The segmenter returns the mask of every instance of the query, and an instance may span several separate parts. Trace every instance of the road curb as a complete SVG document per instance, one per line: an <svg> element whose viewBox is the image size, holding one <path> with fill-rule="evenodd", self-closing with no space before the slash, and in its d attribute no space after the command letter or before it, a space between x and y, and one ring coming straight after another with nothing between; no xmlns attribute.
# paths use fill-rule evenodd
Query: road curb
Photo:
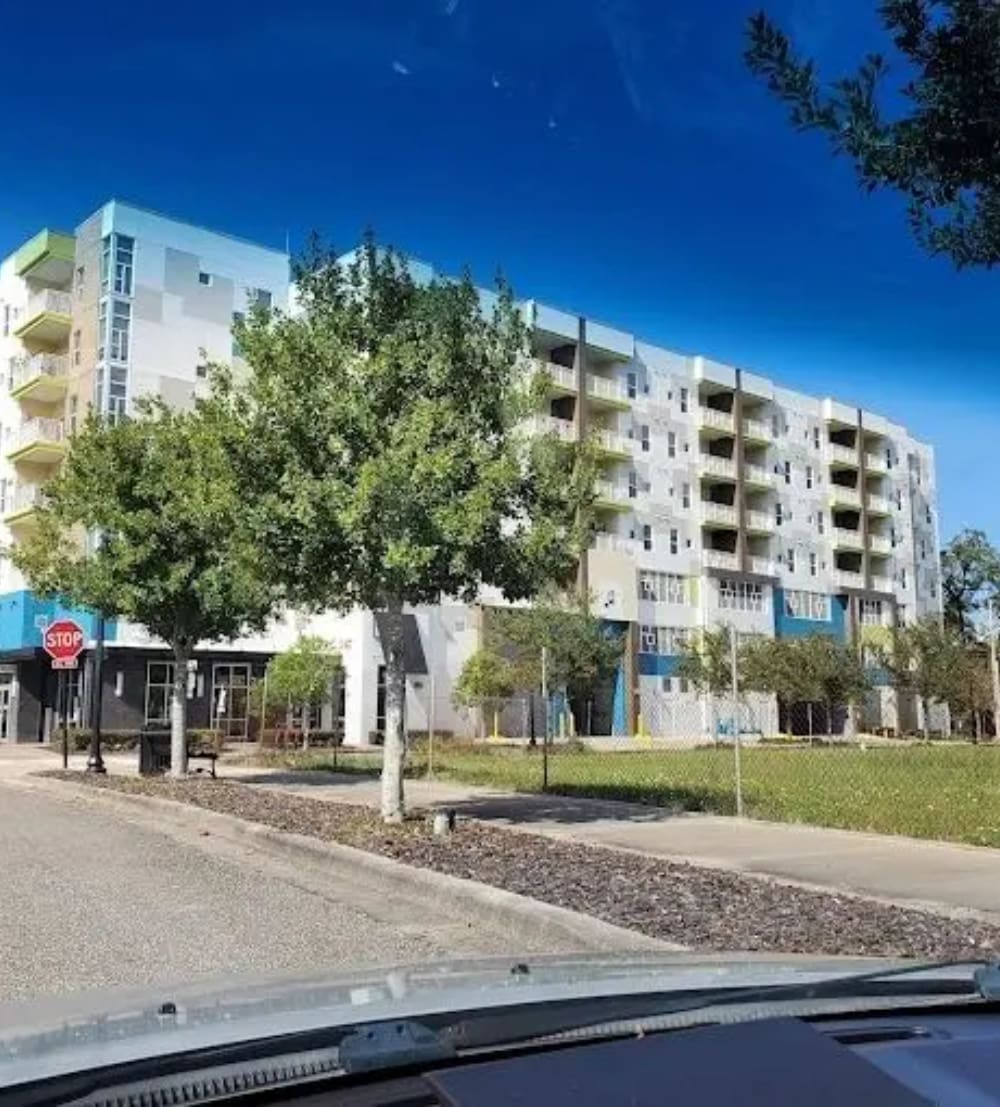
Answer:
<svg viewBox="0 0 1000 1107"><path fill-rule="evenodd" d="M564 908L472 880L413 866L346 845L319 840L170 799L122 792L36 776L19 782L64 798L73 797L129 812L155 814L157 829L192 834L207 834L299 863L305 860L324 871L330 878L373 884L393 895L445 911L457 909L488 929L522 935L526 941L566 942L569 950L589 952L681 951L688 947L658 939Z"/></svg>

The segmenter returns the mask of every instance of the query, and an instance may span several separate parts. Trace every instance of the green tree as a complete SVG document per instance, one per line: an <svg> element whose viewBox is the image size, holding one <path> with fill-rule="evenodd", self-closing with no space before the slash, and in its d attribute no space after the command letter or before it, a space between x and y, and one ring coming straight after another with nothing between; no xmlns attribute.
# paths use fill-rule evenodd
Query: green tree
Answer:
<svg viewBox="0 0 1000 1107"><path fill-rule="evenodd" d="M171 711L171 773L180 777L188 770L185 739L187 664L198 642L230 639L265 626L275 604L275 593L259 575L252 537L247 528L243 494L232 464L230 429L223 412L207 403L183 413L154 400L138 402L135 417L110 425L92 416L72 439L63 468L46 488L45 503L38 509L38 527L9 554L36 591L139 624L171 648L174 660L174 684Z"/></svg>
<svg viewBox="0 0 1000 1107"><path fill-rule="evenodd" d="M928 616L914 623L894 628L881 648L879 660L889 675L892 685L898 693L914 695L921 705L923 736L929 737L929 710L932 702L951 704L955 697L955 679L962 663L963 646L956 632L933 616Z"/></svg>
<svg viewBox="0 0 1000 1107"><path fill-rule="evenodd" d="M303 722L303 743L308 747L313 709L329 702L334 682L343 675L341 655L322 637L304 634L287 650L276 655L268 666L266 684L266 707L301 711Z"/></svg>
<svg viewBox="0 0 1000 1107"><path fill-rule="evenodd" d="M809 735L813 734L813 722L811 704L819 699L809 673L800 663L798 639L755 637L745 643L741 649L739 658L741 687L747 690L773 694L790 711L795 704L807 703Z"/></svg>
<svg viewBox="0 0 1000 1107"><path fill-rule="evenodd" d="M951 540L941 553L942 587L945 621L967 641L975 639L976 618L987 603L995 600L1000 593L1000 554L982 531L967 529L962 531Z"/></svg>
<svg viewBox="0 0 1000 1107"><path fill-rule="evenodd" d="M489 608L486 637L493 649L510 659L518 688L537 689L542 683L542 651L546 657L546 680L550 690L565 692L575 719L584 719L587 707L614 676L622 654L623 638L590 612L589 601L575 593L556 594L549 591L528 608Z"/></svg>
<svg viewBox="0 0 1000 1107"><path fill-rule="evenodd" d="M453 690L453 702L459 707L478 710L480 717L480 734L484 737L486 724L485 712L491 704L495 706L501 701L513 695L516 687L514 667L508 659L488 649L479 649L467 658Z"/></svg>
<svg viewBox="0 0 1000 1107"><path fill-rule="evenodd" d="M870 679L858 651L849 644L827 635L806 635L789 643L790 660L800 675L800 696L803 701L823 703L826 709L828 735L832 734L834 714L838 707L848 708L870 689Z"/></svg>
<svg viewBox="0 0 1000 1107"><path fill-rule="evenodd" d="M689 681L700 691L718 694L732 692L731 630L726 626L714 629L706 628L692 635L680 657L676 671L678 676Z"/></svg>
<svg viewBox="0 0 1000 1107"><path fill-rule="evenodd" d="M1000 18L997 0L882 0L877 8L901 63L899 88L890 92L881 87L890 67L881 53L867 55L854 73L823 85L814 62L797 54L786 34L762 11L749 19L746 61L752 72L766 80L769 89L790 107L791 122L800 130L815 130L827 134L835 154L851 159L864 189L893 188L907 199L910 225L919 242L932 253L950 257L956 265L994 266L1000 258Z"/></svg>
<svg viewBox="0 0 1000 1107"><path fill-rule="evenodd" d="M289 315L257 309L235 332L250 372L238 389L223 372L217 375L216 390L230 405L243 427L244 480L265 576L279 584L288 601L310 609L364 607L379 611L385 667L385 745L382 776L382 813L387 822L403 819L404 707L405 673L403 634L405 606L437 603L442 595L472 601L484 585L496 586L510 599L530 597L546 579L571 576L585 537L582 508L593 499L592 476L579 467L576 449L533 438L523 429L525 416L539 402L526 361L527 331L508 287L499 281L495 301L485 306L470 279L417 282L402 256L377 246L370 235L351 258L342 260L316 245L295 268L301 312Z"/></svg>

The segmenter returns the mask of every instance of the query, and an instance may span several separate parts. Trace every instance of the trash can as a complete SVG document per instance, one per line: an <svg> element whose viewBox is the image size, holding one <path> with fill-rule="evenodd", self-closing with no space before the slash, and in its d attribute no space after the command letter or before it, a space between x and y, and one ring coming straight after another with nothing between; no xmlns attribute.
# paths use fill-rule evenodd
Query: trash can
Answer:
<svg viewBox="0 0 1000 1107"><path fill-rule="evenodd" d="M140 732L139 753L139 775L155 775L164 773L170 768L171 745L171 736L169 731L144 729Z"/></svg>

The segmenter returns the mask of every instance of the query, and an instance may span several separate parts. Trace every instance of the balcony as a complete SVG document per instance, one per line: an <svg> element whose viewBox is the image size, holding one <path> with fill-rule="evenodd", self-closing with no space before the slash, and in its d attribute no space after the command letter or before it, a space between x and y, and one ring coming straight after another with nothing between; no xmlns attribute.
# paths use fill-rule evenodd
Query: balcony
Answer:
<svg viewBox="0 0 1000 1107"><path fill-rule="evenodd" d="M766 423L756 420L747 418L743 420L743 434L744 438L752 442L764 444L769 443L772 439L771 427Z"/></svg>
<svg viewBox="0 0 1000 1107"><path fill-rule="evenodd" d="M541 360L537 360L536 364L539 372L545 374L549 379L548 391L550 395L562 396L567 395L575 395L577 391L576 371L572 368Z"/></svg>
<svg viewBox="0 0 1000 1107"><path fill-rule="evenodd" d="M868 514L876 516L888 516L890 513L890 504L888 500L881 496L869 493L866 500Z"/></svg>
<svg viewBox="0 0 1000 1107"><path fill-rule="evenodd" d="M865 458L866 471L873 473L884 474L888 472L888 466L884 455L880 454L866 453Z"/></svg>
<svg viewBox="0 0 1000 1107"><path fill-rule="evenodd" d="M770 533L774 530L775 524L773 516L768 512L756 510L747 510L745 514L745 523L747 531L762 534Z"/></svg>
<svg viewBox="0 0 1000 1107"><path fill-rule="evenodd" d="M894 584L891 577L880 575L873 575L871 578L871 586L872 590L885 593L892 593L894 590Z"/></svg>
<svg viewBox="0 0 1000 1107"><path fill-rule="evenodd" d="M605 480L598 480L595 484L595 506L600 509L623 512L628 512L634 509L635 501L630 496L630 490L628 486Z"/></svg>
<svg viewBox="0 0 1000 1107"><path fill-rule="evenodd" d="M830 483L830 487L831 491L829 500L830 506L835 508L840 507L859 509L861 505L861 498L857 489Z"/></svg>
<svg viewBox="0 0 1000 1107"><path fill-rule="evenodd" d="M593 407L621 410L627 410L631 403L624 382L588 374L587 381L587 394L588 400Z"/></svg>
<svg viewBox="0 0 1000 1107"><path fill-rule="evenodd" d="M773 485L774 475L771 470L763 466L745 463L743 467L743 472L744 484L748 486L760 488L768 488Z"/></svg>
<svg viewBox="0 0 1000 1107"><path fill-rule="evenodd" d="M836 569L834 575L835 585L840 588L859 590L864 589L865 581L864 575L859 571L852 571L841 569Z"/></svg>
<svg viewBox="0 0 1000 1107"><path fill-rule="evenodd" d="M735 424L733 414L705 406L701 404L698 409L698 424L701 429L719 432L724 435L735 433Z"/></svg>
<svg viewBox="0 0 1000 1107"><path fill-rule="evenodd" d="M52 464L62 461L66 448L63 420L48 418L36 418L24 421L15 434L12 447L7 452L8 461L37 464Z"/></svg>
<svg viewBox="0 0 1000 1107"><path fill-rule="evenodd" d="M36 518L35 509L41 503L42 491L41 486L34 484L19 484L14 487L14 492L3 513L3 523L12 530L23 529L34 524Z"/></svg>
<svg viewBox="0 0 1000 1107"><path fill-rule="evenodd" d="M869 534L869 549L872 554L882 556L888 556L891 552L891 543L889 538L879 535Z"/></svg>
<svg viewBox="0 0 1000 1107"><path fill-rule="evenodd" d="M49 289L45 289L31 297L15 327L14 334L24 342L52 347L66 345L71 325L72 300L70 294Z"/></svg>
<svg viewBox="0 0 1000 1107"><path fill-rule="evenodd" d="M862 539L862 535L860 531L841 528L833 528L833 539L835 547L843 549L856 550L862 549L863 544Z"/></svg>
<svg viewBox="0 0 1000 1107"><path fill-rule="evenodd" d="M736 468L734 460L705 453L701 453L699 457L699 471L702 476L722 478L735 483L736 475Z"/></svg>
<svg viewBox="0 0 1000 1107"><path fill-rule="evenodd" d="M625 460L632 456L631 440L613 431L603 429L599 429L592 432L593 438L600 452L608 459Z"/></svg>
<svg viewBox="0 0 1000 1107"><path fill-rule="evenodd" d="M771 577L777 576L777 567L775 562L771 559L767 557L757 556L750 556L748 559L748 568L750 572L759 575Z"/></svg>
<svg viewBox="0 0 1000 1107"><path fill-rule="evenodd" d="M702 563L705 568L738 571L739 563L737 554L733 552L710 549L705 549L702 553Z"/></svg>
<svg viewBox="0 0 1000 1107"><path fill-rule="evenodd" d="M591 538L591 548L601 552L622 554L628 556L635 556L638 551L640 545L637 540L606 532L597 532Z"/></svg>
<svg viewBox="0 0 1000 1107"><path fill-rule="evenodd" d="M17 250L14 256L14 271L17 276L42 283L59 285L67 283L72 275L75 251L75 240L73 236L44 229Z"/></svg>
<svg viewBox="0 0 1000 1107"><path fill-rule="evenodd" d="M859 461L858 452L855 448L849 447L834 443L828 443L827 449L831 465L835 467L857 467Z"/></svg>
<svg viewBox="0 0 1000 1107"><path fill-rule="evenodd" d="M702 523L706 526L713 527L736 528L738 524L738 512L735 506L707 501L702 501L700 505L700 515Z"/></svg>
<svg viewBox="0 0 1000 1107"><path fill-rule="evenodd" d="M67 355L39 354L34 356L16 359L14 367L11 396L19 400L30 400L45 403L61 401L65 395L68 381L69 362Z"/></svg>
<svg viewBox="0 0 1000 1107"><path fill-rule="evenodd" d="M576 440L574 424L570 421L546 415L536 415L529 421L529 432L539 435L553 435L562 442L572 442Z"/></svg>

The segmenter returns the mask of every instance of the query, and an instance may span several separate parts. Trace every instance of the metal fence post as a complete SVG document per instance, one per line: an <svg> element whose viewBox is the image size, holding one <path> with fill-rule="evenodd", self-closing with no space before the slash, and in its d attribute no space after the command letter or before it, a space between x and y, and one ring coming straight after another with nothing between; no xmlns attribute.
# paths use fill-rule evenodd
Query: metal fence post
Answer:
<svg viewBox="0 0 1000 1107"><path fill-rule="evenodd" d="M733 708L734 766L736 813L737 817L743 817L742 769L741 760L741 727L739 719L739 700L737 635L734 628L730 632L730 659Z"/></svg>
<svg viewBox="0 0 1000 1107"><path fill-rule="evenodd" d="M549 735L549 711L547 665L547 648L543 646L541 652L541 684L543 704L543 791L548 791L548 757Z"/></svg>

